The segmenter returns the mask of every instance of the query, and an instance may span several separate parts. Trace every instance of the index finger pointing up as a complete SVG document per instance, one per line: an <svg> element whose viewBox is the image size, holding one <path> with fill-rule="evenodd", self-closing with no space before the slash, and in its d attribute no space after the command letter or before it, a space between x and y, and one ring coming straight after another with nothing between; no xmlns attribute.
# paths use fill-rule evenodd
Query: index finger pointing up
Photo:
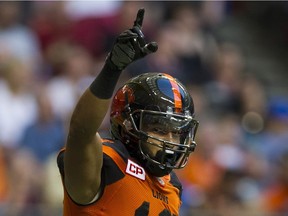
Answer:
<svg viewBox="0 0 288 216"><path fill-rule="evenodd" d="M136 20L134 22L134 26L132 27L136 26L141 29L144 17L145 9L141 8L143 9L140 9L138 10Z"/></svg>

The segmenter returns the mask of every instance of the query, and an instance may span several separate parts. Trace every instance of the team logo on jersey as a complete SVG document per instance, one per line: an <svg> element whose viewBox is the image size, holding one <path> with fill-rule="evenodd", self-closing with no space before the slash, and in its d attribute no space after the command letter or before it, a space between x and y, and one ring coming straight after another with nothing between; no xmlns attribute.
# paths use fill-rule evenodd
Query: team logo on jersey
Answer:
<svg viewBox="0 0 288 216"><path fill-rule="evenodd" d="M132 161L128 159L128 161L126 169L126 173L127 173L133 176L142 180L145 180L145 172L144 168L143 168L137 164Z"/></svg>

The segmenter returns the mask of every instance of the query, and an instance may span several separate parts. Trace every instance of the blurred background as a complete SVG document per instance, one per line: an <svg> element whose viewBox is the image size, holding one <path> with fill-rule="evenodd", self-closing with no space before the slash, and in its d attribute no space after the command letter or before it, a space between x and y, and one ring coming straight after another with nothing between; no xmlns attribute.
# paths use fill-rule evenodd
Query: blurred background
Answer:
<svg viewBox="0 0 288 216"><path fill-rule="evenodd" d="M62 214L62 187L56 163L56 155L64 145L71 112L80 96L101 69L106 56L118 34L132 25L139 8L144 7L146 10L143 28L147 41L156 40L160 47L156 53L136 62L127 68L121 77L119 86L130 77L145 72L155 71L168 73L176 77L186 85L194 99L196 111L196 117L200 122L197 138L197 147L186 168L177 171L184 188L181 215L214 216L288 216L288 62L288 2L282 1L251 2L247 1L176 1L67 1L63 2L53 1L0 1L0 216L57 216ZM109 117L108 114L101 128L102 136L109 135Z"/></svg>

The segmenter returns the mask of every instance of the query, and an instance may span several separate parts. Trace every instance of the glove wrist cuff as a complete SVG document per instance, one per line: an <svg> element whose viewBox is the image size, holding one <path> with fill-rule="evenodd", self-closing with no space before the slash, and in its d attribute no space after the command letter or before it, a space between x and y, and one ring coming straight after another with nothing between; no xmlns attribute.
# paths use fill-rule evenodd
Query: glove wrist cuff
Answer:
<svg viewBox="0 0 288 216"><path fill-rule="evenodd" d="M92 83L89 88L92 93L97 97L101 99L108 99L112 97L116 85L121 73L121 70L117 69L115 65L110 61L109 64L106 59L106 62L104 66L99 74Z"/></svg>

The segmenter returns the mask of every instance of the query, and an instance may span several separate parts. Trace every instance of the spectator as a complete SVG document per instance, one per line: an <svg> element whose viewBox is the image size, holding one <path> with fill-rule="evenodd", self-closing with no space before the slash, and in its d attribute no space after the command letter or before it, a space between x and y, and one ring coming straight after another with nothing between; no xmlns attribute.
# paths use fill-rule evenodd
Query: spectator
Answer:
<svg viewBox="0 0 288 216"><path fill-rule="evenodd" d="M91 55L84 49L78 46L72 46L68 44L64 44L63 48L60 54L56 46L53 50L51 54L52 58L56 58L52 61L55 63L54 68L58 68L59 75L52 78L53 79L48 80L47 89L48 98L50 98L52 107L54 114L58 116L65 121L69 117L74 106L80 95L88 84L89 82L89 78L94 72L94 64L92 61Z"/></svg>
<svg viewBox="0 0 288 216"><path fill-rule="evenodd" d="M59 151L63 146L65 142L65 129L62 120L53 113L51 103L47 95L45 87L39 87L37 97L38 113L36 120L32 124L27 126L24 131L22 138L20 141L20 147L30 151L34 156L38 163L42 164L46 163L47 159L53 154Z"/></svg>
<svg viewBox="0 0 288 216"><path fill-rule="evenodd" d="M31 124L36 117L36 113L37 107L35 97L32 92L33 82L33 75L31 71L26 67L27 65L22 63L19 59L7 59L6 61L1 63L1 67L0 72L3 78L0 82L0 96L1 100L0 107L0 143L4 146L8 148L15 148L19 145L19 141L23 133L24 128Z"/></svg>
<svg viewBox="0 0 288 216"><path fill-rule="evenodd" d="M245 64L243 54L240 49L237 45L229 42L223 42L219 47L219 51L215 59L213 72L214 78L209 82L204 85L204 90L207 95L211 109L214 114L219 115L224 114L228 112L239 114L241 110L241 101L240 97L241 87L243 83L243 74L245 71Z"/></svg>
<svg viewBox="0 0 288 216"><path fill-rule="evenodd" d="M39 69L41 65L42 58L37 38L33 31L28 27L20 23L19 15L21 11L20 2L14 1L2 1L0 4L0 56L3 51L5 53L3 54L17 58L25 63L26 67L30 67L34 73L39 73Z"/></svg>
<svg viewBox="0 0 288 216"><path fill-rule="evenodd" d="M287 173L288 167L288 153L287 151L280 155L277 162L277 166L274 168L276 169L274 173L275 173L274 179L275 179L264 191L262 195L263 196L262 203L263 204L262 208L266 210L269 213L276 213L282 215L286 215L288 212L288 204L287 206L288 200L288 171Z"/></svg>

